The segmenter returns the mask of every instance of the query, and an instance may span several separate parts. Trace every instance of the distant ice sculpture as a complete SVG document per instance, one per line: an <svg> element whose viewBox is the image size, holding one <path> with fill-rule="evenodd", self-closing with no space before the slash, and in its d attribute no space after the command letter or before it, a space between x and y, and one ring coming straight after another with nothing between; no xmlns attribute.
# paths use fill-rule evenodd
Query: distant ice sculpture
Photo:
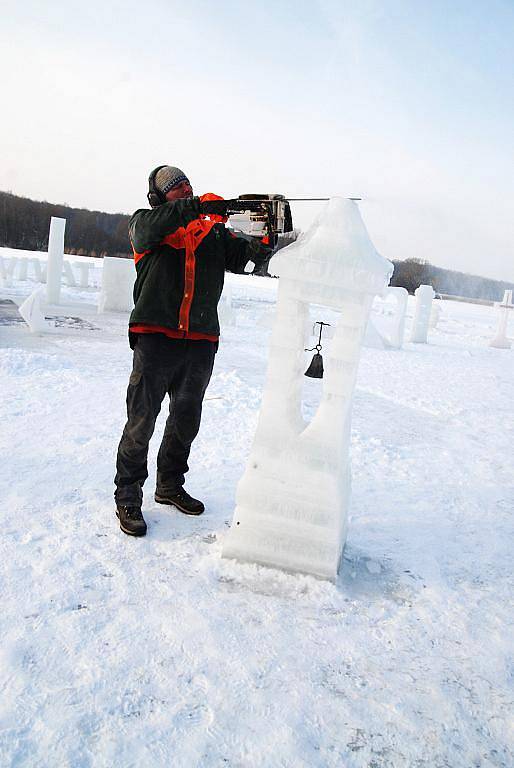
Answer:
<svg viewBox="0 0 514 768"><path fill-rule="evenodd" d="M75 277L72 266L68 260L64 260L63 266L64 270L64 275L67 285L71 287L76 287L76 282Z"/></svg>
<svg viewBox="0 0 514 768"><path fill-rule="evenodd" d="M44 282L42 269L41 262L36 258L31 258L27 261L32 267L36 282Z"/></svg>
<svg viewBox="0 0 514 768"><path fill-rule="evenodd" d="M405 321L408 299L408 292L405 288L399 287L391 286L385 289L384 298L392 295L395 299L395 310L392 317L388 335L388 341L391 347L400 349L403 345L405 326Z"/></svg>
<svg viewBox="0 0 514 768"><path fill-rule="evenodd" d="M60 300L61 278L63 269L64 251L64 236L66 219L57 217L51 217L48 248L47 273L46 281L47 285L46 294L48 303L58 304Z"/></svg>
<svg viewBox="0 0 514 768"><path fill-rule="evenodd" d="M441 317L442 311L441 300L433 301L431 311L429 322L429 328L434 330L437 326Z"/></svg>
<svg viewBox="0 0 514 768"><path fill-rule="evenodd" d="M385 300L390 296L394 297L394 308L391 315L385 325L375 323L371 316L368 322L364 338L363 345L368 348L381 349L400 349L403 345L405 325L405 320L408 298L408 293L406 289L400 287L388 286L380 297Z"/></svg>
<svg viewBox="0 0 514 768"><path fill-rule="evenodd" d="M421 343L427 343L428 332L432 307L432 303L435 293L431 285L421 285L415 290L416 302L415 311L410 338L410 342Z"/></svg>
<svg viewBox="0 0 514 768"><path fill-rule="evenodd" d="M363 347L367 348L383 350L389 349L390 346L387 340L381 331L377 326L371 317L369 317L363 340Z"/></svg>
<svg viewBox="0 0 514 768"><path fill-rule="evenodd" d="M505 290L503 300L501 303L496 303L495 305L499 310L499 321L497 331L495 337L490 341L489 346L497 348L510 349L511 347L511 342L507 336L507 331L509 315L509 311L514 309L514 305L512 301L513 290Z"/></svg>
<svg viewBox="0 0 514 768"><path fill-rule="evenodd" d="M53 326L45 318L42 307L42 301L45 290L44 286L40 286L18 307L18 311L28 325L32 333L47 333L53 331Z"/></svg>
<svg viewBox="0 0 514 768"><path fill-rule="evenodd" d="M46 267L45 263L42 269L42 263L38 258L34 257L30 258L30 257L25 259L27 266L27 274L29 269L31 270L33 277L36 282L45 283L46 281Z"/></svg>
<svg viewBox="0 0 514 768"><path fill-rule="evenodd" d="M218 316L222 334L224 328L230 326L236 326L236 316L232 302L232 290L230 285L225 284L221 298L218 307Z"/></svg>
<svg viewBox="0 0 514 768"><path fill-rule="evenodd" d="M2 278L2 282L4 287L9 287L12 285L12 281L14 277L15 271L17 268L19 260L17 257L12 257L8 260L6 265L3 264L3 258L0 267L0 274Z"/></svg>
<svg viewBox="0 0 514 768"><path fill-rule="evenodd" d="M133 288L136 274L132 260L115 257L103 257L102 284L97 312L102 313L107 311L130 312L133 307Z"/></svg>
<svg viewBox="0 0 514 768"><path fill-rule="evenodd" d="M361 347L373 297L386 287L393 268L391 263L378 254L370 240L356 203L334 197L327 205L310 230L276 256L280 276L278 297L269 355L267 379L256 434L245 472L238 485L234 518L222 551L223 557L253 562L332 579L336 577L346 536L350 483L349 447L352 399ZM309 308L311 303L329 307L341 313L325 362L325 377L320 383L323 389L320 405L311 422L305 424L301 408L306 342L311 331Z"/></svg>
<svg viewBox="0 0 514 768"><path fill-rule="evenodd" d="M75 265L79 272L80 277L79 279L81 288L87 288L89 283L89 277L90 263L86 262L76 262Z"/></svg>
<svg viewBox="0 0 514 768"><path fill-rule="evenodd" d="M21 281L26 281L28 276L28 258L24 258L20 260L20 262L18 272L18 279Z"/></svg>

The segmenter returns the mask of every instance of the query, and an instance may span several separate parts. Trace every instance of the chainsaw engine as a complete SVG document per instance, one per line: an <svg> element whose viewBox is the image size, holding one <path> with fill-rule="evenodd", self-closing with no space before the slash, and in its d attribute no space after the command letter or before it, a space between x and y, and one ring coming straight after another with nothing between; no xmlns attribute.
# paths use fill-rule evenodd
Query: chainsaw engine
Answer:
<svg viewBox="0 0 514 768"><path fill-rule="evenodd" d="M242 194L237 199L238 210L229 216L229 225L234 229L260 239L264 237L269 238L270 244L275 243L278 235L293 231L292 219L290 205L283 195L277 194ZM252 201L247 205L249 209L245 210L245 201Z"/></svg>
<svg viewBox="0 0 514 768"><path fill-rule="evenodd" d="M233 201L232 209L228 211L229 217L229 226L245 236L262 240L272 248L273 253L296 239L297 234L293 228L291 211L289 201L281 194L243 194ZM268 277L267 265L254 270L254 274Z"/></svg>

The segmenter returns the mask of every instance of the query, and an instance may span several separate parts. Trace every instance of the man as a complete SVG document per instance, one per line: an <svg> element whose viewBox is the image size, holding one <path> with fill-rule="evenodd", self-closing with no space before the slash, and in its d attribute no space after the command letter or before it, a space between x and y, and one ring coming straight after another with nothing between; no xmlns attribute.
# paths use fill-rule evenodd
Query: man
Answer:
<svg viewBox="0 0 514 768"><path fill-rule="evenodd" d="M211 376L219 335L217 305L222 292L225 269L241 274L250 260L260 266L269 259L271 251L264 245L235 236L225 228L227 202L212 194L194 198L190 181L178 167L160 166L150 174L148 199L152 208L136 210L129 223L129 233L137 274L134 289L134 308L129 319L129 341L135 355L127 393L127 420L118 449L115 498L121 531L133 536L145 536L147 528L142 512L142 487L148 475L147 462L148 445L165 395L170 396L170 409L157 459L156 502L175 506L185 514L198 515L204 511L203 503L189 495L183 487L191 445L199 430L203 397Z"/></svg>

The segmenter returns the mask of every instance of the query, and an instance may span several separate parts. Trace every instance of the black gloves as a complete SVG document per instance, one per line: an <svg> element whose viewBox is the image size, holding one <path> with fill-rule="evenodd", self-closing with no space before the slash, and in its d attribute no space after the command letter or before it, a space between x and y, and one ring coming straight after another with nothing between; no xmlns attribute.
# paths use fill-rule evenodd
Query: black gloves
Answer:
<svg viewBox="0 0 514 768"><path fill-rule="evenodd" d="M208 200L200 203L200 213L208 215L218 215L223 217L227 215L227 210L229 207L229 203L234 202L229 200Z"/></svg>
<svg viewBox="0 0 514 768"><path fill-rule="evenodd" d="M272 248L261 243L259 245L259 250L254 253L251 258L255 265L252 274L260 276L268 276L268 268L269 262L273 253Z"/></svg>
<svg viewBox="0 0 514 768"><path fill-rule="evenodd" d="M253 238L249 243L248 252L248 257L258 268L262 267L266 268L273 253L273 249L267 245Z"/></svg>

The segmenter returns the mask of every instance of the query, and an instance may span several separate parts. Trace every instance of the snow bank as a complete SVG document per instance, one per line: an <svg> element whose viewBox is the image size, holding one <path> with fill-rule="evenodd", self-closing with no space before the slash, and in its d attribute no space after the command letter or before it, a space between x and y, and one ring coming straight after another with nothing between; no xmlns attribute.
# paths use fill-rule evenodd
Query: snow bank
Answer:
<svg viewBox="0 0 514 768"><path fill-rule="evenodd" d="M62 289L81 303L80 316L100 328L38 337L20 325L0 325L0 499L0 582L2 590L0 625L0 765L21 768L201 767L318 768L509 768L512 764L512 599L514 351L488 347L497 325L497 309L449 301L428 346L408 343L395 352L362 349L352 417L352 509L342 569L335 583L219 558L234 508L234 494L256 431L270 341L266 319L274 314L278 280L227 275L238 323L226 329L204 405L201 431L193 447L186 487L206 502L206 514L194 520L153 502L157 447L167 414L164 406L150 450L144 509L150 530L145 540L133 541L120 532L114 513L113 480L116 449L125 418L125 392L131 366L126 314L96 314L89 291ZM21 304L33 286L18 284L0 294ZM304 404L311 415L317 408L315 395L304 389ZM412 322L414 300L410 296L406 326Z"/></svg>

